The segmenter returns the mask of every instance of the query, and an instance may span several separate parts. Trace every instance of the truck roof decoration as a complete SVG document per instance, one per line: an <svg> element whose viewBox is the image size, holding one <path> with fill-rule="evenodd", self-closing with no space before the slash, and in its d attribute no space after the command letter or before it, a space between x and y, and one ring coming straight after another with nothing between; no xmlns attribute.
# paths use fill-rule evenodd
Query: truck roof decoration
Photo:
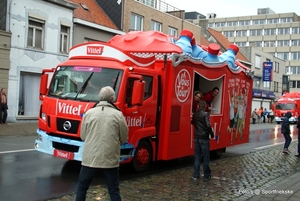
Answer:
<svg viewBox="0 0 300 201"><path fill-rule="evenodd" d="M133 31L123 35L116 35L106 43L98 42L90 42L75 46L69 50L69 59L84 58L99 56L99 58L104 57L120 61L127 65L131 65L134 64L143 67L148 67L155 63L156 60L160 60L167 59L172 61L174 67L178 66L181 62L188 61L197 64L201 64L213 68L218 68L227 64L230 70L237 73L242 71L248 76L253 78L255 72L248 68L235 59L235 56L239 48L231 43L226 52L222 53L218 44L212 43L207 47L195 44L195 39L190 39L194 34L188 30L183 30L181 35L178 39L172 36L156 31L148 31L144 32L140 31Z"/></svg>
<svg viewBox="0 0 300 201"><path fill-rule="evenodd" d="M290 93L286 92L280 97L279 98L278 100L286 100L284 99L293 100L291 101L296 100L300 100L300 93L298 92L288 92Z"/></svg>

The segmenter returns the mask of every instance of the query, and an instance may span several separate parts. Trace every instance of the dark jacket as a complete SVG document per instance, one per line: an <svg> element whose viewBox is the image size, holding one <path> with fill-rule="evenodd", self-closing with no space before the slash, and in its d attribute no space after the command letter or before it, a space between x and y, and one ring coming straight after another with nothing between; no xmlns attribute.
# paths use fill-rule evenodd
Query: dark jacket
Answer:
<svg viewBox="0 0 300 201"><path fill-rule="evenodd" d="M281 129L281 133L285 134L289 134L291 133L290 130L290 126L289 119L292 115L291 116L291 112L287 112L283 121L282 120Z"/></svg>
<svg viewBox="0 0 300 201"><path fill-rule="evenodd" d="M209 140L209 136L210 134L212 139L214 136L214 135L210 122L210 118L209 113L203 110L199 110L193 114L192 121L191 123L193 124L195 129L194 132L194 138L196 139L200 139Z"/></svg>

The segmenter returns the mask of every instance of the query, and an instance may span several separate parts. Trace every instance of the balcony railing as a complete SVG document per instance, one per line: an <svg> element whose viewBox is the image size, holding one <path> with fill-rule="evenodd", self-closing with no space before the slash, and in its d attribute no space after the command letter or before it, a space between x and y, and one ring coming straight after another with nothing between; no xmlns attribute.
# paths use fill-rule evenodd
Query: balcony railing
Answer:
<svg viewBox="0 0 300 201"><path fill-rule="evenodd" d="M161 0L134 0L136 1L143 4L151 7L162 12L168 13L179 18L184 19L184 15L185 11L183 10L181 10Z"/></svg>

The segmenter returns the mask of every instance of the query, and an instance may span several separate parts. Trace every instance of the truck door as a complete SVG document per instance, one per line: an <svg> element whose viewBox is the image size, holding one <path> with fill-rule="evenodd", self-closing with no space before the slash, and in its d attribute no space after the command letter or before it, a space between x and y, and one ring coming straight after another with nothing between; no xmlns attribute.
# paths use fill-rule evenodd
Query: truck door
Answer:
<svg viewBox="0 0 300 201"><path fill-rule="evenodd" d="M144 171L149 165L154 158L156 147L152 137L156 135L156 122L158 107L158 80L156 76L147 75L143 74L141 79L145 82L145 86L142 104L140 105L132 105L131 98L136 94L133 94L133 83L137 80L141 80L137 77L130 77L127 79L125 97L125 114L124 112L129 129L129 137L128 142L133 145L134 145L135 149L134 156L132 162L133 167L137 172Z"/></svg>
<svg viewBox="0 0 300 201"><path fill-rule="evenodd" d="M157 87L157 80L154 76L146 75L142 75L142 80L146 82L144 93L143 104L140 106L134 106L131 102L133 85L134 81L139 79L136 77L129 77L126 82L125 103L125 114L128 126L130 130L130 133L132 133L139 129L144 128L153 128L153 136L155 133L155 127L157 108L157 89L153 90L156 85ZM136 136L128 136L130 137L139 138Z"/></svg>

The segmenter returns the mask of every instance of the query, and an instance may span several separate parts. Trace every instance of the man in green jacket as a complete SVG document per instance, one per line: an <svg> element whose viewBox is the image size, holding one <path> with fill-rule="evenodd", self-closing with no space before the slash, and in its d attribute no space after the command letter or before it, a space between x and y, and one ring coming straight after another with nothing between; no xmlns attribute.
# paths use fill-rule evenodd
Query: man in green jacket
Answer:
<svg viewBox="0 0 300 201"><path fill-rule="evenodd" d="M76 197L76 201L81 201L85 200L87 191L94 177L100 172L101 172L104 177L110 196L111 200L116 201L120 201L121 199L119 187L119 170L120 150L120 146L128 140L128 129L125 118L120 110L112 103L115 98L115 91L110 87L109 86L101 88L99 95L99 99L100 101L97 106L87 111L84 115L81 127L81 138L84 142L84 147L82 159L82 164L78 182Z"/></svg>

